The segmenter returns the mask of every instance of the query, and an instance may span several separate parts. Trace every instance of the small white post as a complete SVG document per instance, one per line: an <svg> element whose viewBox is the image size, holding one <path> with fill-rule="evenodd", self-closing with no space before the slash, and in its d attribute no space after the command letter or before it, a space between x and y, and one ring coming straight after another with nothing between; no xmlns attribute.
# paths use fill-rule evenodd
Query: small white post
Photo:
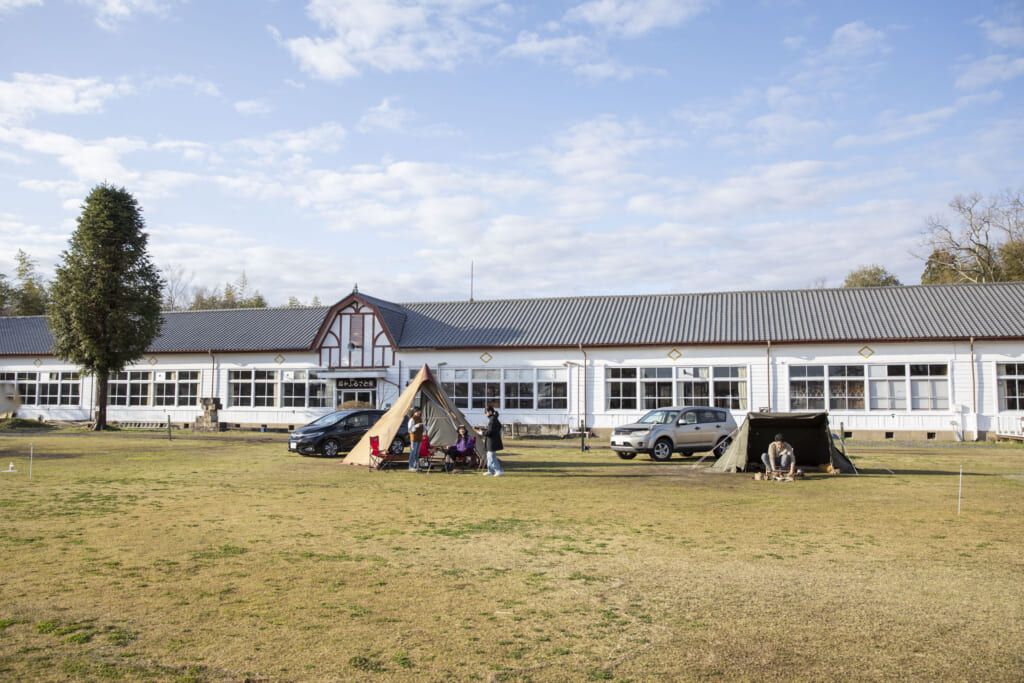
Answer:
<svg viewBox="0 0 1024 683"><path fill-rule="evenodd" d="M32 479L32 471L34 456L34 443L30 443L30 479Z"/></svg>
<svg viewBox="0 0 1024 683"><path fill-rule="evenodd" d="M958 517L961 512L962 488L962 482L963 466L961 463L960 470L959 480L958 501Z"/></svg>

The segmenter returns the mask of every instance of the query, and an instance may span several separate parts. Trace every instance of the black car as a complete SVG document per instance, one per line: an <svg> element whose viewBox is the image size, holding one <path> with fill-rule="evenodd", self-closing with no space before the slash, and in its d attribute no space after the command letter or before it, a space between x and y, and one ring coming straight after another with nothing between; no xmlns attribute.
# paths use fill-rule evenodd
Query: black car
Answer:
<svg viewBox="0 0 1024 683"><path fill-rule="evenodd" d="M350 451L369 429L373 425L386 413L382 410L358 409L337 411L324 416L294 431L289 437L288 450L304 455L321 454L328 457L335 457L340 453ZM389 452L396 455L400 454L409 445L409 438L404 420L398 432L391 442Z"/></svg>

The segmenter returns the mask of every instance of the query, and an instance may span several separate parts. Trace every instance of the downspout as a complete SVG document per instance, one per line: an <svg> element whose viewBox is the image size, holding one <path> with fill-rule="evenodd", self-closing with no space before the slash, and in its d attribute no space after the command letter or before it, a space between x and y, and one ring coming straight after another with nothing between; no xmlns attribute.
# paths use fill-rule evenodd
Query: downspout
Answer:
<svg viewBox="0 0 1024 683"><path fill-rule="evenodd" d="M971 374L972 382L972 415L974 430L974 441L978 441L979 437L978 421L977 402L976 371L975 365L976 365L974 345L975 339L972 335L970 341Z"/></svg>
<svg viewBox="0 0 1024 683"><path fill-rule="evenodd" d="M581 422L581 450L587 450L583 445L582 439L585 438L587 430L588 402L588 393L587 374L588 358L581 342L578 347L583 357L583 365L582 369L583 377L583 414Z"/></svg>
<svg viewBox="0 0 1024 683"><path fill-rule="evenodd" d="M211 386L210 393L210 398L217 398L216 383L216 356L211 348L208 352L211 358L211 373L210 382Z"/></svg>
<svg viewBox="0 0 1024 683"><path fill-rule="evenodd" d="M771 340L767 339L766 356L767 385L768 389L768 413L772 412L772 401L773 391L771 367Z"/></svg>

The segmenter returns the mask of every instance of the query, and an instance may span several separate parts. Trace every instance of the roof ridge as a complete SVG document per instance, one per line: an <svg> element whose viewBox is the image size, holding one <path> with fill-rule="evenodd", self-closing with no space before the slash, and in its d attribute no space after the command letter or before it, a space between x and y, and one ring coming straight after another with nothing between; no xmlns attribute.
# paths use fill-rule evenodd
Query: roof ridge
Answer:
<svg viewBox="0 0 1024 683"><path fill-rule="evenodd" d="M974 283L946 283L876 286L851 287L769 289L752 289L703 292L667 292L659 293L572 295L537 297L517 297L493 299L451 300L432 300L405 302L395 305L406 306L445 304L508 303L555 301L590 299L666 298L677 297L715 297L733 295L747 295L751 294L764 295L794 293L805 293L871 291L896 291L912 289L926 289L949 288L956 289L1001 286L1024 286L1024 281L1008 281L1006 282Z"/></svg>
<svg viewBox="0 0 1024 683"><path fill-rule="evenodd" d="M215 312L254 311L298 310L330 310L329 306L286 306L248 307L222 308L198 309L192 309L168 311L161 311L161 314L187 314Z"/></svg>

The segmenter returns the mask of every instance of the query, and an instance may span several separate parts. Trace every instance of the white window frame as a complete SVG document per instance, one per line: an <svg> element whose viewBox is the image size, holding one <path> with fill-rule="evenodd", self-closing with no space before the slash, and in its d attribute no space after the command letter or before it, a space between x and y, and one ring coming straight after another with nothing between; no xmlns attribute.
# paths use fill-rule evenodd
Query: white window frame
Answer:
<svg viewBox="0 0 1024 683"><path fill-rule="evenodd" d="M1024 411L1024 362L997 362L996 367L998 402L998 408L999 412L1016 411Z"/></svg>

